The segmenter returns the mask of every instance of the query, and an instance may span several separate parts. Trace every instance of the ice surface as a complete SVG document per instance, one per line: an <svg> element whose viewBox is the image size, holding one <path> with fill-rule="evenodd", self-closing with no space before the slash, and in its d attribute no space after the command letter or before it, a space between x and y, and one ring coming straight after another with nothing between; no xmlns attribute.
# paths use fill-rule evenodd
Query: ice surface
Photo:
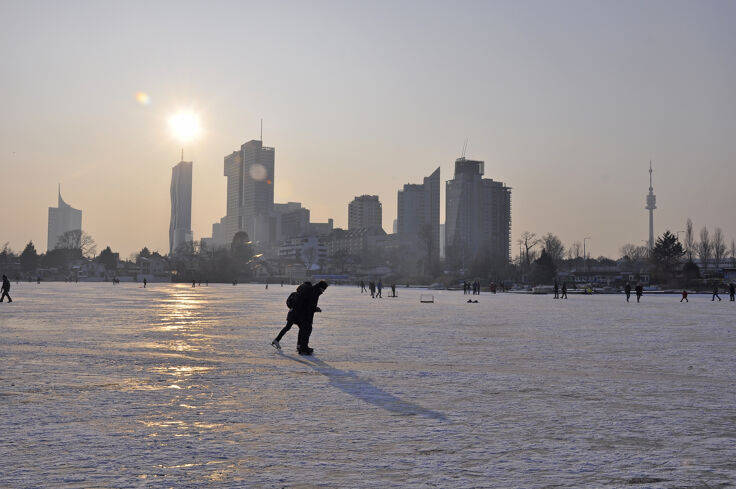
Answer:
<svg viewBox="0 0 736 489"><path fill-rule="evenodd" d="M480 295L478 304L467 304L462 292L433 291L435 304L419 304L420 290L398 289L399 297L373 300L356 287L330 287L321 300L311 344L317 355L312 358L295 355L296 327L282 340L283 354L269 345L286 320L285 299L294 287L252 285L196 287L167 284L138 285L25 283L12 287L13 304L0 304L0 487L385 487L438 488L637 487L659 488L718 487L736 484L736 304L692 295L690 303L679 303L679 296L645 295L641 304L627 304L622 296L570 296L569 300L513 294Z"/></svg>

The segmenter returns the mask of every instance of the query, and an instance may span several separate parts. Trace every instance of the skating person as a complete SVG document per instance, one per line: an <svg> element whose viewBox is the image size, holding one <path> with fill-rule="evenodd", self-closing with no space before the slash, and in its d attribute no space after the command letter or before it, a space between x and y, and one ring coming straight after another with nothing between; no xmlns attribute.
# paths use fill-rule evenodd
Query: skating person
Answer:
<svg viewBox="0 0 736 489"><path fill-rule="evenodd" d="M718 284L716 282L713 287L713 292L712 301L713 301L717 298L720 302L721 300L721 299L718 294L719 290Z"/></svg>
<svg viewBox="0 0 736 489"><path fill-rule="evenodd" d="M567 299L567 287L566 282L563 282L562 287L562 294L560 298L563 299Z"/></svg>
<svg viewBox="0 0 736 489"><path fill-rule="evenodd" d="M196 281L194 280L192 280L192 286L193 288L196 287Z"/></svg>
<svg viewBox="0 0 736 489"><path fill-rule="evenodd" d="M379 278L379 281L376 287L376 293L375 298L382 298L382 291L383 285L381 280Z"/></svg>
<svg viewBox="0 0 736 489"><path fill-rule="evenodd" d="M366 291L365 283L362 279L360 282L361 293L367 292Z"/></svg>
<svg viewBox="0 0 736 489"><path fill-rule="evenodd" d="M554 299L559 299L559 284L556 278L554 281ZM493 285L492 286L493 288Z"/></svg>
<svg viewBox="0 0 736 489"><path fill-rule="evenodd" d="M299 332L297 350L300 355L312 355L313 349L309 347L309 340L311 335L313 320L315 312L322 312L318 305L319 296L327 289L328 285L325 281L320 281L316 286L312 286L308 281L301 285L305 288L298 295L294 311L296 323L299 327Z"/></svg>
<svg viewBox="0 0 736 489"><path fill-rule="evenodd" d="M143 288L146 288L147 284L147 280L145 277L143 280Z"/></svg>
<svg viewBox="0 0 736 489"><path fill-rule="evenodd" d="M396 292L396 284L391 283L393 284L391 284L392 297L397 297Z"/></svg>
<svg viewBox="0 0 736 489"><path fill-rule="evenodd" d="M631 286L629 282L626 282L625 289L624 289L626 296L626 300L628 303L630 298L631 292Z"/></svg>
<svg viewBox="0 0 736 489"><path fill-rule="evenodd" d="M642 287L641 283L637 283L635 290L637 301L638 304L643 294L643 285Z"/></svg>
<svg viewBox="0 0 736 489"><path fill-rule="evenodd" d="M376 287L374 282L370 280L369 285L369 290L372 298L376 297L375 296L375 291Z"/></svg>
<svg viewBox="0 0 736 489"><path fill-rule="evenodd" d="M685 290L683 290L682 293L682 297L680 302L684 301L689 302L688 297L688 292Z"/></svg>
<svg viewBox="0 0 736 489"><path fill-rule="evenodd" d="M736 301L736 284L733 283L735 282L731 282L729 286L729 289L730 301Z"/></svg>
<svg viewBox="0 0 736 489"><path fill-rule="evenodd" d="M2 275L2 285L0 289L3 292L0 296L0 302L3 302L4 298L7 297L9 303L13 301L9 294L10 286L11 285L6 275Z"/></svg>

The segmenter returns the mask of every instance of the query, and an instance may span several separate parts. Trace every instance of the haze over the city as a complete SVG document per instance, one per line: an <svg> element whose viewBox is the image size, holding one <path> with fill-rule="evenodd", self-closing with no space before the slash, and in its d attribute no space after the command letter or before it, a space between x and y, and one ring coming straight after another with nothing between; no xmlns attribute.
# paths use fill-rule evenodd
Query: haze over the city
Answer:
<svg viewBox="0 0 736 489"><path fill-rule="evenodd" d="M184 159L193 162L192 226L195 239L211 235L211 225L226 213L223 157L259 135L262 118L264 144L275 147L275 201L301 201L316 222L334 218L336 226L347 226L347 205L358 194L377 194L383 205L383 228L390 233L396 214L396 192L406 183L417 183L440 165L442 181L448 180L467 139L467 157L486 161L485 176L512 186L512 241L524 231L556 233L566 245L587 237L590 255L617 257L621 244L640 244L649 237L646 204L650 159L654 167L655 233L683 230L689 216L697 227L722 227L728 243L735 238L736 124L736 2L313 2L67 2L5 1L0 6L0 189L4 212L0 213L0 247L6 240L18 251L30 240L45 250L48 206L55 206L58 183L67 202L83 212L83 227L97 242L127 256L145 246L165 253L168 249L171 168L181 159L182 143L172 136L168 119L184 109L198 115L202 133L183 145Z"/></svg>

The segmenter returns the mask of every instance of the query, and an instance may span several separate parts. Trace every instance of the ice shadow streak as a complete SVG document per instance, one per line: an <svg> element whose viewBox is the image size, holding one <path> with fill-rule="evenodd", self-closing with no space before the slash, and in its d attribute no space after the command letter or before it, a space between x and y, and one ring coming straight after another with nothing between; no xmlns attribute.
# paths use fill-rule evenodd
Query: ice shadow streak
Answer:
<svg viewBox="0 0 736 489"><path fill-rule="evenodd" d="M380 389L351 371L338 369L314 357L309 357L307 361L288 355L283 355L297 362L311 367L328 378L331 385L354 397L388 411L403 415L417 415L445 422L449 420L442 413L424 408L416 404L401 399Z"/></svg>

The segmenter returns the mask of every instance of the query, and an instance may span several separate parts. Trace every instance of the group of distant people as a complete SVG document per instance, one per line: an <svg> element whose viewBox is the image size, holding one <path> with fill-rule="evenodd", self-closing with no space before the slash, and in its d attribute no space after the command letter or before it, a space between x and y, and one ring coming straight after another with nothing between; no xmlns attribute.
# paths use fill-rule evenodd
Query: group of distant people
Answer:
<svg viewBox="0 0 736 489"><path fill-rule="evenodd" d="M382 291L384 287L382 282L383 281L379 279L377 283L370 280L366 289L366 283L362 280L358 283L361 290L361 293L369 292L372 298L382 298ZM391 295L388 297L397 297L396 292L396 284L392 282L391 286Z"/></svg>
<svg viewBox="0 0 736 489"><path fill-rule="evenodd" d="M561 289L562 291L561 295L560 293L560 285L557 279L555 279L553 288L554 294L554 299L566 299L568 298L567 293L567 283L563 281Z"/></svg>
<svg viewBox="0 0 736 489"><path fill-rule="evenodd" d="M470 294L475 295L480 295L481 287L480 282L476 279L473 283L466 281L463 282L463 289L464 295Z"/></svg>

